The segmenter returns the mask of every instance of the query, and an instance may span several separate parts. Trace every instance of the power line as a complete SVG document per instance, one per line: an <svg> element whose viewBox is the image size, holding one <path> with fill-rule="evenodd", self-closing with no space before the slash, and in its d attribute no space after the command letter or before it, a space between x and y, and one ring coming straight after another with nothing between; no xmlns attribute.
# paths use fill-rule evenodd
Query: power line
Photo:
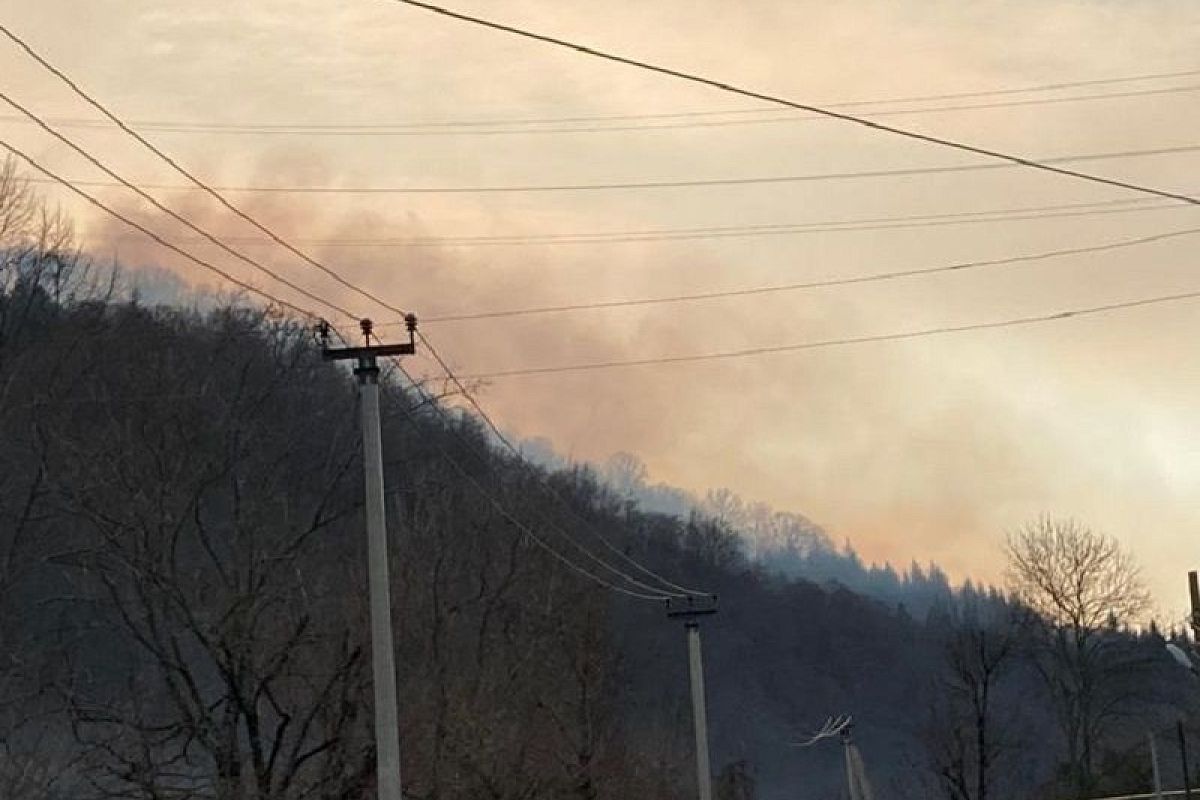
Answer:
<svg viewBox="0 0 1200 800"><path fill-rule="evenodd" d="M461 187L435 186L387 187L253 186L210 186L212 192L284 194L469 194L561 192L616 190L650 190L764 184L773 184L835 180L879 178L1008 169L1023 165L1014 161L1007 163L983 163L890 169L729 178L558 184L528 184ZM1200 151L1200 144L1048 157L1036 161L1049 171L1058 171L1053 164L1179 154ZM1200 200L1171 192L1137 188L1145 193L1193 204L1200 204ZM145 190L191 191L194 187L176 184L139 183ZM78 181L79 185L102 187L116 184L100 181ZM1107 179L1095 179L1099 182L1126 188L1132 186Z"/></svg>
<svg viewBox="0 0 1200 800"><path fill-rule="evenodd" d="M0 23L0 31L40 65L68 86L78 96L109 119L128 135L176 171L227 209L297 257L320 270L343 286L377 303L381 301L347 281L339 274L292 245L256 219L231 203L217 191L196 177L175 160L135 131L96 99L86 92L68 76L44 58L22 39ZM401 311L385 304L388 309L404 315Z"/></svg>
<svg viewBox="0 0 1200 800"><path fill-rule="evenodd" d="M1067 310L1044 315L1022 317L1003 320L924 329L913 331L834 339L697 354L574 364L474 373L463 377L470 380L480 380L571 372L591 371L627 367L654 366L741 358L870 343L905 340L965 332L1021 326L1105 313L1119 310L1200 298L1200 290Z"/></svg>
<svg viewBox="0 0 1200 800"><path fill-rule="evenodd" d="M282 299L237 278L219 267L180 248L100 201L96 198L77 187L68 180L52 172L30 156L4 140L0 140L0 146L29 164L33 168L64 186L91 204L138 231L167 249L211 271L229 282L266 300L272 304L287 308L306 318L319 319L319 315L288 301Z"/></svg>
<svg viewBox="0 0 1200 800"><path fill-rule="evenodd" d="M447 17L560 47L567 48L586 55L660 74L727 92L851 123L882 132L1008 162L1012 164L1087 181L1178 200L1200 206L1200 199L1168 191L1056 166L1050 163L885 124L831 109L793 101L780 97L746 89L705 77L629 58L561 39L469 15L419 0L391 0L413 7L419 8Z"/></svg>
<svg viewBox="0 0 1200 800"><path fill-rule="evenodd" d="M511 118L496 118L424 121L401 123L195 123L146 119L129 121L130 125L148 129L164 127L210 131L269 129L288 129L305 132L317 132L347 130L366 131L399 129L492 127L512 125L534 125L652 120L667 120L736 115L758 115L770 113L775 109L768 107L738 109L686 111L682 112ZM1199 76L1200 68L1170 72L1163 72L1011 87L936 94L915 95L869 100L828 102L822 105L832 108L847 108L906 103L917 103L1046 92L1085 87ZM104 127L108 124L103 120L91 118L64 118L53 121L64 125ZM1190 91L1194 86L1144 90L1137 92Z"/></svg>
<svg viewBox="0 0 1200 800"><path fill-rule="evenodd" d="M578 543L560 527L554 526L560 535L600 566L629 583L654 593L649 595L617 585L586 568L580 566L564 555L517 518L468 471L458 462L440 442L432 440L444 460L448 463L484 497L498 514L566 566L605 587L636 598L662 601L669 597L678 597L691 593L642 566L635 560L625 556L628 561L648 575L679 591L667 591L653 587L625 573L601 559ZM430 402L420 386L397 360L396 367L422 399L422 404L432 407L441 419L445 430L450 431L469 452L474 452L470 445L458 431L442 406L435 402ZM415 427L416 419L406 406L401 410ZM622 551L613 547L604 537L598 537L616 552L623 555ZM522 457L521 463L528 466Z"/></svg>
<svg viewBox="0 0 1200 800"><path fill-rule="evenodd" d="M579 565L564 555L537 534L527 525L517 518L474 477L439 444L439 453L447 463L483 497L497 514L514 526L518 531L569 569L606 588L633 598L659 602L666 600L669 595L638 592L612 582Z"/></svg>
<svg viewBox="0 0 1200 800"><path fill-rule="evenodd" d="M1044 164L1013 156L931 137L885 126L845 115L839 115L819 109L805 108L805 110L815 110L820 111L828 116L845 119L874 128L946 146L954 147L961 150L1003 159L1017 164L1092 181L1171 198L1194 204L1200 204L1200 200L1182 195L1175 195L1163 191L1121 182L1114 180L1049 166ZM1199 292L1188 295L1181 295L1169 298L1161 298L1132 302L1110 306L1105 309L1092 309L1093 313L1099 310L1111 310L1112 308L1125 307L1153 302L1163 302L1169 299L1180 299L1200 294ZM310 258L299 252L263 227L263 231L281 244L315 265L322 269L327 269ZM241 216L246 216L219 196L215 191L193 178L192 180ZM190 174L183 171L180 167L143 139L137 138L191 179ZM733 89L705 79L698 79L694 76L686 76L678 73L678 77L686 77L691 80L707 83L732 91ZM422 7L435 9L442 13L446 13L444 10L411 0L398 0L409 4ZM1086 313L1082 310L1062 313L1049 318L1061 318ZM989 327L997 327L1005 323L991 323L972 326L972 328ZM447 368L448 374L457 382L458 378ZM672 73L662 68L654 68L661 72ZM1020 324L1020 321L1010 321L1005 324ZM961 330L972 329L967 327L961 327L954 330ZM763 96L759 99L775 100L772 98ZM903 334L897 334L890 338L899 338ZM1030 318L1022 321L1031 322L1036 320ZM113 119L124 127L120 121L113 117ZM126 129L130 134L136 136L134 132ZM604 56L616 60L623 60L608 56ZM915 334L908 334L906 338L910 338ZM750 94L743 90L739 90L745 94ZM588 51L595 55L595 51ZM949 328L942 332L949 332ZM439 362L444 364L438 356ZM453 16L462 16L452 13ZM523 32L522 35L530 35ZM555 41L560 44L564 43Z"/></svg>
<svg viewBox="0 0 1200 800"><path fill-rule="evenodd" d="M548 495L559 503L566 513L613 555L648 578L661 584L668 589L654 587L615 568L576 542L566 530L555 524L547 514L546 519L561 535L590 559L634 585L659 593L664 597L711 596L707 593L687 588L648 568L619 548L574 510L569 502L523 454L499 428L436 350L426 336L418 330L418 336L427 350L432 354L437 364L454 384L458 392L465 397L496 438L513 456L517 462L526 468ZM472 446L456 428L443 407L431 399L397 359L395 363L396 367L423 398L423 404L432 406L447 428L459 441L465 450L472 453L487 467L487 461L473 450Z"/></svg>
<svg viewBox="0 0 1200 800"><path fill-rule="evenodd" d="M317 125L297 123L192 123L180 121L144 120L129 122L141 131L159 133L252 136L379 137L478 136L595 133L696 129L808 122L828 118L816 114L757 117L743 116L749 113L763 113L769 109L745 110L738 111L552 118L485 122L479 121ZM1046 105L1200 92L1200 84L1056 97L1023 99L924 107L895 108L864 112L872 117L901 116ZM110 130L105 120L67 117L47 119L58 127L94 130ZM679 120L636 124L581 124L625 119ZM863 102L827 104L828 108L851 107L901 101L868 101ZM696 117L740 115L732 119L700 120ZM0 116L0 121L24 122L20 116ZM998 89L994 92L977 92L967 96L985 96L1005 93Z"/></svg>
<svg viewBox="0 0 1200 800"><path fill-rule="evenodd" d="M613 582L580 565L561 552L514 515L474 476L454 458L443 445L435 440L434 445L445 462L449 464L463 479L469 483L492 508L494 512L511 524L524 536L571 570L604 587L637 599L664 601L669 595L660 593L650 594L629 589ZM636 584L636 580L601 562L605 566L623 578ZM597 558L568 536L567 540L593 558ZM415 417L404 407L402 411L410 421L415 422ZM416 385L408 374L404 372L411 385ZM434 408L441 408L435 404Z"/></svg>
<svg viewBox="0 0 1200 800"><path fill-rule="evenodd" d="M497 246L566 245L628 243L816 233L866 231L1080 217L1125 213L1183 209L1187 206L1160 201L1154 198L1136 197L1094 202L1058 204L975 211L944 212L935 214L902 215L807 222L769 223L750 225L666 228L518 235L493 235L404 238L322 238L291 240L323 247L354 248L358 247L411 248L458 246ZM224 237L229 241L250 245L268 245L272 243L253 237Z"/></svg>
<svg viewBox="0 0 1200 800"><path fill-rule="evenodd" d="M133 131L123 122L96 100L79 88L73 81L42 58L27 45L4 27L0 24L0 30L24 49L27 53L55 75L68 84L74 91L107 116L116 124L176 170L216 199L224 206L268 235L271 239L308 262L334 277L342 284L382 306L397 313L404 314L402 310L354 285L349 283L334 271L301 252L269 229L229 202L215 190L197 179L171 158ZM465 388L433 348L426 338L418 332L423 341L446 371L449 377L457 384L486 422L510 449L514 446L507 440L475 399ZM671 586L675 585L644 567L615 548L601 535L593 530L594 535L608 547L623 556L626 560L635 565L644 572ZM563 535L574 545L599 563L605 563L564 532ZM184 255L188 255L182 251L158 237L151 234L146 229L136 226L157 241ZM646 586L635 578L625 575L609 565L605 565L610 570L636 585ZM68 182L62 181L78 193L106 210L107 208ZM512 521L516 522L497 501L493 501L499 511ZM645 599L662 599L672 593L661 593L653 596L646 595ZM595 580L604 581L573 564L572 565L577 571L581 570ZM614 590L623 591L628 594L632 594L629 590L609 584ZM289 304L285 304L311 317L312 314ZM523 456L513 448L522 463L526 463ZM45 170L39 170L52 177L58 178ZM537 541L536 536L526 528L527 532ZM220 274L227 275L217 268L211 267ZM33 166L38 167L31 159L26 158ZM207 265L207 262L202 262L189 255L194 260ZM404 367L398 365L402 373ZM554 495L553 489L546 484ZM680 590L686 592L690 590Z"/></svg>
<svg viewBox="0 0 1200 800"><path fill-rule="evenodd" d="M767 294L892 280L902 278L1026 262L1132 247L1200 233L1200 226L1102 243L985 260L978 260L855 276L719 291L636 298L500 310L461 313L426 317L425 322L465 321L642 306L681 303Z"/></svg>
<svg viewBox="0 0 1200 800"><path fill-rule="evenodd" d="M573 510L567 500L542 476L535 472L542 487L553 498L610 552L648 577L657 581L673 590L665 593L674 596L709 596L705 593L686 588L649 569L617 547ZM528 466L528 460L503 432L436 349L425 334L418 332L419 339L458 390L474 409L496 438L519 462ZM639 579L625 577L637 585L646 586ZM438 407L438 412L444 415L444 410Z"/></svg>
<svg viewBox="0 0 1200 800"><path fill-rule="evenodd" d="M0 90L0 99L19 111L27 118L59 141L65 144L101 171L135 193L154 207L201 236L205 240L219 247L224 251L309 299L345 316L354 317L352 313L343 307L311 292L271 269L255 259L231 247L223 241L165 205L111 169L85 149L47 124L37 115Z"/></svg>

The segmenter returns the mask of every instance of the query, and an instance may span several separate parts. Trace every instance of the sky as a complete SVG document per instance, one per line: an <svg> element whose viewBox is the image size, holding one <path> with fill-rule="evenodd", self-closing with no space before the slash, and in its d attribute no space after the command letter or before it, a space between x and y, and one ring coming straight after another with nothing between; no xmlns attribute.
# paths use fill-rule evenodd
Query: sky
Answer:
<svg viewBox="0 0 1200 800"><path fill-rule="evenodd" d="M1193 262L1199 237L1185 235L1137 246L892 280L698 301L464 321L433 321L443 315L724 291L956 264L1100 244L1200 226L1196 207L1022 168L673 188L479 192L472 189L759 178L983 164L986 159L832 120L811 119L744 98L443 18L390 0L231 2L3 0L2 22L196 174L220 186L447 189L404 193L230 193L230 197L371 292L430 320L422 328L461 374L741 350L1003 320L1200 289ZM873 561L937 561L956 579L1002 580L1004 535L1043 513L1072 517L1118 538L1135 553L1165 614L1185 606L1184 570L1200 566L1200 438L1197 300L1033 325L719 360L480 379L479 399L503 426L523 437L546 437L573 459L602 461L617 451L637 454L654 479L698 492L726 486L747 499L802 513ZM1127 3L1110 0L776 0L583 3L577 0L455 0L453 8L805 103L828 105L928 134L1035 158L1191 147L1200 144L1200 7L1188 0ZM42 187L75 213L88 246L131 265L164 265L198 288L218 282L49 185ZM98 115L6 41L0 41L0 88L53 121L95 120ZM1178 192L1200 191L1200 151L1070 162L1067 166ZM85 124L60 129L121 173L141 183L179 185L180 178L114 130ZM0 136L76 181L107 180L90 165L8 109L0 109ZM356 314L395 322L391 315L260 240L246 250ZM205 246L115 188L97 188L98 196L282 298L297 296ZM258 234L198 194L164 189L155 195L216 232L241 240ZM1106 213L1020 212L1003 221L897 219L1090 203ZM1196 74L935 101L905 99L1185 72ZM628 231L735 228L722 234L629 241ZM212 126L311 126L308 132L212 131ZM544 236L608 233L620 241L546 241ZM419 356L414 371L434 376L433 363ZM831 231L828 223L877 220Z"/></svg>

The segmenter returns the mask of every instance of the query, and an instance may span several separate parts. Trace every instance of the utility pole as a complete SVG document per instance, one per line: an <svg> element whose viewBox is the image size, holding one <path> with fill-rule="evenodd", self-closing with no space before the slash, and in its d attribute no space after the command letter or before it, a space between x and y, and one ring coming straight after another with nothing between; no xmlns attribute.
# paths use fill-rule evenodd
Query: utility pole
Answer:
<svg viewBox="0 0 1200 800"><path fill-rule="evenodd" d="M368 568L377 778L377 800L401 800L401 783L396 678L392 627L380 417L378 357L410 355L415 352L416 317L410 314L405 317L410 342L390 345L371 344L373 324L366 318L360 322L365 346L331 349L323 346L323 357L328 360L358 360L353 372L358 378L362 427L366 502L365 507L368 547ZM328 334L328 326L323 322L319 330L324 344Z"/></svg>
<svg viewBox="0 0 1200 800"><path fill-rule="evenodd" d="M1148 732L1148 738L1152 769L1154 796L1155 800L1162 800L1162 786L1160 768L1156 740L1153 732Z"/></svg>
<svg viewBox="0 0 1200 800"><path fill-rule="evenodd" d="M844 751L848 792L850 800L874 800L874 794L866 775L865 766L860 753L852 738L852 724L846 723L840 730Z"/></svg>
<svg viewBox="0 0 1200 800"><path fill-rule="evenodd" d="M1195 649L1200 650L1200 582L1197 571L1189 571L1188 576L1191 617L1191 625L1193 633L1193 645Z"/></svg>
<svg viewBox="0 0 1200 800"><path fill-rule="evenodd" d="M1183 720L1177 721L1177 733L1181 758L1182 776L1184 787L1184 795L1187 800L1192 800L1191 785L1186 737Z"/></svg>
<svg viewBox="0 0 1200 800"><path fill-rule="evenodd" d="M687 636L693 724L695 737L698 800L712 800L712 774L710 762L707 728L706 701L703 672L700 632L698 617L716 613L716 596L700 597L690 595L681 600L667 599L667 616L684 619Z"/></svg>

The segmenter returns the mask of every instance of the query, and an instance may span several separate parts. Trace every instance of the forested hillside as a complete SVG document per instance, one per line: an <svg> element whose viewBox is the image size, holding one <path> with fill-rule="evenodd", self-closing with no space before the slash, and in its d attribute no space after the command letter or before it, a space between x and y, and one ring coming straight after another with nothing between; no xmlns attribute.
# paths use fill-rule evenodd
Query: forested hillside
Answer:
<svg viewBox="0 0 1200 800"><path fill-rule="evenodd" d="M1047 798L1149 787L1145 738L1197 710L1196 685L1165 653L1159 630L1135 631L1125 617L1076 623L1012 602L997 591L958 590L917 611L831 583L804 580L752 557L728 520L642 509L586 469L533 467L496 447L473 416L388 372L385 376L384 444L406 793L413 798L681 798L694 796L683 630L660 605L618 594L565 567L550 551L570 548L560 529L601 554L597 531L624 554L660 574L719 595L722 611L703 626L715 770L725 799L839 797L844 774L837 742L802 750L790 746L834 715L849 714L878 797ZM372 796L373 770L359 431L353 378L323 359L309 323L235 301L206 311L143 304L130 296L122 279L72 248L68 223L44 214L35 197L11 192L0 218L0 759L0 796L7 798L322 798L350 800ZM1178 775L1178 758L1163 761L1167 778ZM1065 641L1088 658L1062 656Z"/></svg>
<svg viewBox="0 0 1200 800"><path fill-rule="evenodd" d="M798 512L777 510L763 502L749 502L727 488L709 490L702 496L662 483L650 483L647 467L633 454L617 453L593 469L598 477L615 493L640 509L686 518L696 514L721 523L737 534L741 548L749 561L785 575L824 584L834 583L893 605L903 604L911 613L925 615L935 604L949 602L953 594L950 579L935 562L923 566L915 560L899 571L893 564L866 564L848 540L839 547L822 527ZM525 443L525 452L537 462L554 469L568 468L569 462L554 451L552 443L538 438Z"/></svg>

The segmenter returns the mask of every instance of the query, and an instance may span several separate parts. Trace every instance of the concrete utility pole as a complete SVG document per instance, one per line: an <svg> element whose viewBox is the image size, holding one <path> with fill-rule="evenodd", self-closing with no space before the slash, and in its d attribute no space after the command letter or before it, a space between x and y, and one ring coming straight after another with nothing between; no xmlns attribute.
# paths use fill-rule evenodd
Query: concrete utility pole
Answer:
<svg viewBox="0 0 1200 800"><path fill-rule="evenodd" d="M383 469L377 357L412 355L415 351L416 318L410 314L405 317L410 342L390 345L371 344L373 323L365 319L360 322L365 346L333 349L323 348L323 357L330 360L357 359L354 374L358 377L362 428L366 503L365 508L368 543L368 569L373 677L378 800L401 800L401 783L396 678L391 612ZM323 324L321 330L323 340L327 338L328 328Z"/></svg>
<svg viewBox="0 0 1200 800"><path fill-rule="evenodd" d="M716 597L698 597L689 595L685 600L668 599L667 603L667 617L684 618L687 636L693 723L695 736L698 800L712 800L712 780L707 729L706 702L704 683L700 632L698 616L717 613Z"/></svg>
<svg viewBox="0 0 1200 800"><path fill-rule="evenodd" d="M1153 787L1155 800L1162 800L1162 786L1159 761L1155 736L1153 732L1148 732L1148 738L1152 768Z"/></svg>
<svg viewBox="0 0 1200 800"><path fill-rule="evenodd" d="M1193 646L1200 650L1200 582L1197 571L1190 571L1188 574L1189 592L1191 613L1191 625L1193 632Z"/></svg>
<svg viewBox="0 0 1200 800"><path fill-rule="evenodd" d="M848 791L850 800L874 800L874 794L866 775L865 766L860 752L854 742L852 736L852 724L845 724L841 730L841 735L844 751Z"/></svg>
<svg viewBox="0 0 1200 800"><path fill-rule="evenodd" d="M1182 776L1184 787L1184 795L1187 800L1191 800L1192 796L1188 753L1185 730L1183 720L1177 721L1177 733L1179 744L1181 758Z"/></svg>

